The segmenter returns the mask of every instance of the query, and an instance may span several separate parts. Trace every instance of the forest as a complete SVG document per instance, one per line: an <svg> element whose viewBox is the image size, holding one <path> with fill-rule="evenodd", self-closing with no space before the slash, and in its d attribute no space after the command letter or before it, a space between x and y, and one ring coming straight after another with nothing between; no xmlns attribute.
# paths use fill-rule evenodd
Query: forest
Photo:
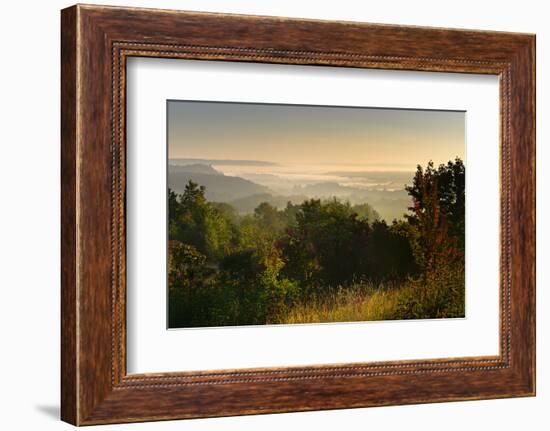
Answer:
<svg viewBox="0 0 550 431"><path fill-rule="evenodd" d="M403 218L387 223L369 203L353 204L341 198L305 199L300 203L289 202L281 210L267 202L259 203L250 214L241 214L231 204L206 200L206 186L189 180L182 194L168 190L168 311L170 328L358 321L464 317L465 300L464 256L465 250L465 166L460 158L437 166L431 161L424 167L419 165L409 185L403 187L410 198L410 206Z"/></svg>

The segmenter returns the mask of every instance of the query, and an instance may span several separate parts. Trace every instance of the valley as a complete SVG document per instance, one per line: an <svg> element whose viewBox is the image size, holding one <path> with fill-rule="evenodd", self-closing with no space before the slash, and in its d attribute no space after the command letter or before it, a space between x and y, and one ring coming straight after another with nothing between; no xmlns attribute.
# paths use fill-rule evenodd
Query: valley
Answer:
<svg viewBox="0 0 550 431"><path fill-rule="evenodd" d="M410 199L404 188L410 183L412 176L411 171L394 171L368 170L362 165L319 165L297 164L293 165L250 160L171 159L169 163L168 176L168 187L177 193L184 193L185 185L191 180L206 187L206 198L210 201L230 204L240 214L250 214L261 202L266 202L279 209L286 207L287 203L298 204L309 198L327 199L336 198L349 202L353 205L369 204L379 213L381 218L390 224L395 219L400 220L410 204Z"/></svg>

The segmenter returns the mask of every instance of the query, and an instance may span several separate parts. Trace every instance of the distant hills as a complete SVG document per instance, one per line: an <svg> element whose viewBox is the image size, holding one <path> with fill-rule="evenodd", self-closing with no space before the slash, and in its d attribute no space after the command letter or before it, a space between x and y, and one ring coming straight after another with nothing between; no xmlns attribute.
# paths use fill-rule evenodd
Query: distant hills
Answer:
<svg viewBox="0 0 550 431"><path fill-rule="evenodd" d="M209 165L196 163L188 165L180 166L169 165L168 174L168 186L177 193L182 194L185 189L185 185L191 180L206 187L206 196L208 200L215 201L226 202L256 194L269 193L268 188L239 177L226 176Z"/></svg>
<svg viewBox="0 0 550 431"><path fill-rule="evenodd" d="M269 187L241 177L226 175L212 167L214 160L200 159L178 159L180 164L175 164L172 158L169 162L168 177L168 186L178 194L182 194L189 179L206 187L206 198L213 202L222 202L230 204L240 213L251 213L261 202L267 202L280 209L284 208L288 202L298 204L309 198L318 198L325 199L335 197L348 201L353 204L369 203L388 223L395 219L401 219L410 204L410 198L403 188L392 190L368 189L339 184L334 181L318 182L294 187L286 192L275 192ZM273 176L268 174L257 174L257 179L264 182ZM242 162L257 163L270 163L251 161L225 161L229 163L242 164ZM247 174L248 178L256 179L254 175ZM224 161L214 161L221 165ZM350 178L356 174L349 174ZM402 180L399 178L391 182Z"/></svg>

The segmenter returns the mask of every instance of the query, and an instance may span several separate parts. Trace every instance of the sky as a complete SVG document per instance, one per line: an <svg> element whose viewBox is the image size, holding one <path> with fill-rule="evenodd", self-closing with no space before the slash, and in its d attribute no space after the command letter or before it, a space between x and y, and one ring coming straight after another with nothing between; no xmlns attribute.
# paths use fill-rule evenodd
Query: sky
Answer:
<svg viewBox="0 0 550 431"><path fill-rule="evenodd" d="M362 166L366 168L394 170L414 170L417 164L425 165L431 159L437 164L459 157L465 160L465 112L318 106L184 101L168 101L168 153L170 159L181 158L256 160L285 164L339 165Z"/></svg>

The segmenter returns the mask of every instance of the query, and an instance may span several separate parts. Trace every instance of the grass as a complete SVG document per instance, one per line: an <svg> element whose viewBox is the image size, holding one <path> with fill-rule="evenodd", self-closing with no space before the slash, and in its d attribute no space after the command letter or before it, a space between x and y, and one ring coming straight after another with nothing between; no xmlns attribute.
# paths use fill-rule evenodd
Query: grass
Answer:
<svg viewBox="0 0 550 431"><path fill-rule="evenodd" d="M341 290L320 301L311 301L306 304L299 305L292 308L275 323L291 324L296 323L348 322L359 321L389 320L398 318L399 299L403 293L404 289L410 289L409 286L394 287L363 285L351 290Z"/></svg>
<svg viewBox="0 0 550 431"><path fill-rule="evenodd" d="M464 317L464 284L463 271L448 278L442 278L421 282L410 280L397 285L376 285L371 283L358 285L352 288L342 289L322 299L294 306L272 323L280 323L284 324L305 323L343 322L409 319L444 318Z"/></svg>

